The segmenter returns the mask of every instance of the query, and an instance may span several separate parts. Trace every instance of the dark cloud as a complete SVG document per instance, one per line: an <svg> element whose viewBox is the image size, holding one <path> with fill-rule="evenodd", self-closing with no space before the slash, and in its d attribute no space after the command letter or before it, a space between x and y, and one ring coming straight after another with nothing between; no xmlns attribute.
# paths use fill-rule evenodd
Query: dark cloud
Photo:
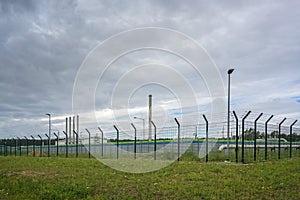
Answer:
<svg viewBox="0 0 300 200"><path fill-rule="evenodd" d="M13 15L17 13L21 14L34 12L36 9L37 8L34 0L23 1L13 0L2 0L0 3L0 9L1 13L3 13L9 15Z"/></svg>

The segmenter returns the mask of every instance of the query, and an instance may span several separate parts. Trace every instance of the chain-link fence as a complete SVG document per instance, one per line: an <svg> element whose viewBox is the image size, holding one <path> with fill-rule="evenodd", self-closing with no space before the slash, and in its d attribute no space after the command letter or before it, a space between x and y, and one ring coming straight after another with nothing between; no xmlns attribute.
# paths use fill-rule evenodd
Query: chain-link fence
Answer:
<svg viewBox="0 0 300 200"><path fill-rule="evenodd" d="M60 134L56 133L49 143L49 138L43 138L39 135L37 136L9 138L0 140L0 156L14 156L51 157L55 156L66 157L95 157L98 159L142 159L144 158L156 160L196 160L202 162L207 162L211 161L216 162L223 161L240 162L247 163L256 161L273 160L300 156L300 128L294 126L297 121L292 121L288 126L285 118L275 123L271 121L272 116L262 117L262 113L253 119L247 119L249 112L239 117L233 111L233 119L229 122L231 132L227 133L227 122L210 123L203 114L203 123L191 125L182 125L176 120L177 126L157 128L152 121L152 132L149 137L144 134L147 134L144 129L138 129L132 124L132 130L119 130L116 126L109 132L103 132L100 128L86 129L79 134L73 129L73 136L69 133Z"/></svg>

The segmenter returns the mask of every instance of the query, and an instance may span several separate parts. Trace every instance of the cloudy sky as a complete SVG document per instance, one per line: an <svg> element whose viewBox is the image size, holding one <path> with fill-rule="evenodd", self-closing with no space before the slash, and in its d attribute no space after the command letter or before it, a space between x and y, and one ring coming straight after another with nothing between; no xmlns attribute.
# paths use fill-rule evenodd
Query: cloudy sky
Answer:
<svg viewBox="0 0 300 200"><path fill-rule="evenodd" d="M114 35L133 29L148 27L160 27L177 31L191 38L203 47L218 68L226 90L228 68L235 68L231 78L232 110L237 110L241 116L245 110L253 110L254 114L260 112L276 115L274 123L285 117L289 118L289 123L296 119L300 119L300 22L299 1L194 1L106 1L19 1L1 0L0 5L0 91L0 138L47 133L48 122L45 113L52 113L54 131L63 130L64 118L73 113L72 106L73 88L78 71L87 56L95 47ZM139 52L132 52L113 63L102 80L102 90L97 89L95 106L98 117L109 122L111 111L110 91L115 82L129 78L121 75L122 69L155 63L161 65L161 71L154 65L152 71L159 75L161 80L166 78L168 73L163 70L164 66L176 66L180 74L186 74L192 82L204 87L203 80L190 74L186 63L179 58L169 53L155 50L146 50ZM180 107L175 94L156 85L150 87L142 87L132 91L118 93L114 100L114 109L119 111L127 107L131 108L130 115L146 117L147 95L152 92L157 105L156 116L163 109L171 107L176 114L176 108ZM129 81L128 86L147 74L147 68L143 71L135 70ZM187 91L172 79L174 88L183 91ZM123 97L129 104L121 104ZM201 96L196 90L197 99ZM113 76L116 72L121 73L117 76ZM203 99L208 95L204 92Z"/></svg>

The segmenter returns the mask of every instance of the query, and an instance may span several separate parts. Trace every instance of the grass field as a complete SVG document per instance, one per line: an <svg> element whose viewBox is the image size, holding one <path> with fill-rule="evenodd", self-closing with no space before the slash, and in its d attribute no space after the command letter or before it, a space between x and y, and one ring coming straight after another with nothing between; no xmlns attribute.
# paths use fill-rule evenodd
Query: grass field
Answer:
<svg viewBox="0 0 300 200"><path fill-rule="evenodd" d="M0 156L0 199L300 199L300 158L286 159L276 161L260 162L246 165L238 164L211 163L207 164L187 160L176 162L169 166L158 171L142 174L130 174L114 170L104 165L100 162L94 159L81 158L75 159L58 158L18 157L10 156L6 157Z"/></svg>

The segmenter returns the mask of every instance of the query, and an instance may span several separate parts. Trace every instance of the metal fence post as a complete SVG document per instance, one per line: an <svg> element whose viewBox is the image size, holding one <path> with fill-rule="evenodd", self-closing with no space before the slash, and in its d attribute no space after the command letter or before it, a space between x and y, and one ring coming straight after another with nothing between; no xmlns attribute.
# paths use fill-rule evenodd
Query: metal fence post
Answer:
<svg viewBox="0 0 300 200"><path fill-rule="evenodd" d="M290 155L290 158L292 158L292 138L293 140L292 133L292 127L296 124L298 120L295 120L290 126L290 137L289 135L290 143L290 153L289 151Z"/></svg>
<svg viewBox="0 0 300 200"><path fill-rule="evenodd" d="M87 128L85 129L88 133L89 137L88 142L89 140L88 148L89 154L88 155L90 159L91 156L91 152L90 154L91 148L91 146L90 137L91 139L90 135L91 135L89 130Z"/></svg>
<svg viewBox="0 0 300 200"><path fill-rule="evenodd" d="M134 129L134 159L136 159L136 128L132 122L131 125Z"/></svg>
<svg viewBox="0 0 300 200"><path fill-rule="evenodd" d="M18 136L17 138L19 142L18 141L19 145L19 156L23 155L22 154L21 148L22 148L21 140Z"/></svg>
<svg viewBox="0 0 300 200"><path fill-rule="evenodd" d="M56 155L58 158L58 145L59 137L58 136L55 132L53 133L56 137L57 142L56 147Z"/></svg>
<svg viewBox="0 0 300 200"><path fill-rule="evenodd" d="M267 154L268 156L267 149L267 125L269 121L273 118L273 115L271 115L267 121L265 123L265 160L267 160Z"/></svg>
<svg viewBox="0 0 300 200"><path fill-rule="evenodd" d="M29 152L28 145L28 139L25 135L24 137L26 140L26 152L27 156L26 154L27 157Z"/></svg>
<svg viewBox="0 0 300 200"><path fill-rule="evenodd" d="M1 150L2 148L3 146L3 154L1 155L5 156L5 139L2 139L1 142L2 143Z"/></svg>
<svg viewBox="0 0 300 200"><path fill-rule="evenodd" d="M157 138L156 140L157 135L156 130L156 126L152 120L151 123L153 125L154 129L154 160L156 160L156 156L157 144Z"/></svg>
<svg viewBox="0 0 300 200"><path fill-rule="evenodd" d="M238 162L238 143L239 137L238 132L239 134L238 125L238 118L234 110L233 113L235 118L236 124L236 129L235 144L235 158L237 164Z"/></svg>
<svg viewBox="0 0 300 200"><path fill-rule="evenodd" d="M8 140L11 142L9 142L10 144L10 157L12 154L12 139Z"/></svg>
<svg viewBox="0 0 300 200"><path fill-rule="evenodd" d="M247 117L251 112L252 111L248 111L248 112L242 119L242 163L244 163L245 162L244 157L244 122Z"/></svg>
<svg viewBox="0 0 300 200"><path fill-rule="evenodd" d="M5 156L8 156L9 155L9 151L8 146L9 148L10 142L8 138L6 139L5 140Z"/></svg>
<svg viewBox="0 0 300 200"><path fill-rule="evenodd" d="M118 128L114 125L114 127L117 132L117 160L119 157L119 132Z"/></svg>
<svg viewBox="0 0 300 200"><path fill-rule="evenodd" d="M35 144L36 146L35 142L35 138L31 135L31 137L33 140L33 157L35 157Z"/></svg>
<svg viewBox="0 0 300 200"><path fill-rule="evenodd" d="M14 153L16 157L17 155L17 139L14 138L15 144L15 150Z"/></svg>
<svg viewBox="0 0 300 200"><path fill-rule="evenodd" d="M73 135L75 135L75 138L76 142L75 140L76 147L75 145L76 151L75 149L76 158L78 158L78 134L74 129L73 131Z"/></svg>
<svg viewBox="0 0 300 200"><path fill-rule="evenodd" d="M101 155L103 159L104 153L104 147L103 144L104 146L103 142L104 138L103 139L104 135L102 130L99 126L98 128L101 133Z"/></svg>
<svg viewBox="0 0 300 200"><path fill-rule="evenodd" d="M10 139L6 139L6 156L8 156L8 146L10 146Z"/></svg>
<svg viewBox="0 0 300 200"><path fill-rule="evenodd" d="M4 155L5 148L4 145L4 139L1 139L1 155L5 156ZM2 149L3 149L3 150L2 151Z"/></svg>
<svg viewBox="0 0 300 200"><path fill-rule="evenodd" d="M42 144L43 146L42 138L39 134L38 136L40 139L40 157L41 157L43 152L42 151Z"/></svg>
<svg viewBox="0 0 300 200"><path fill-rule="evenodd" d="M178 118L174 118L177 124L178 132L177 136L178 134L178 139L177 137L178 141L177 152L177 158L178 156L177 160L180 161L180 124L177 119Z"/></svg>
<svg viewBox="0 0 300 200"><path fill-rule="evenodd" d="M260 113L260 115L255 119L254 124L254 161L256 161L256 146L257 140L256 142L257 138L257 122L263 114L264 113Z"/></svg>
<svg viewBox="0 0 300 200"><path fill-rule="evenodd" d="M4 139L4 156L7 156L7 141L8 140Z"/></svg>
<svg viewBox="0 0 300 200"><path fill-rule="evenodd" d="M47 137L48 141L48 157L50 157L50 137L46 134L44 135Z"/></svg>
<svg viewBox="0 0 300 200"><path fill-rule="evenodd" d="M65 131L62 132L65 134L66 140L66 152L65 150L66 154L66 158L68 158L68 133ZM66 120L67 122L67 117ZM67 130L67 129L66 128L66 130Z"/></svg>
<svg viewBox="0 0 300 200"><path fill-rule="evenodd" d="M206 125L206 132L205 130L206 134L205 144L207 145L205 147L206 151L205 149L206 155L206 159L205 157L206 164L208 161L208 121L205 115L204 114L202 115L205 121Z"/></svg>
<svg viewBox="0 0 300 200"><path fill-rule="evenodd" d="M198 134L198 125L196 125L196 129L197 141L197 153L199 156L200 148L200 142Z"/></svg>
<svg viewBox="0 0 300 200"><path fill-rule="evenodd" d="M279 124L278 139L279 140L278 143L278 159L280 159L281 153L281 148L280 150L281 146L281 126L284 122L286 119L285 117Z"/></svg>
<svg viewBox="0 0 300 200"><path fill-rule="evenodd" d="M74 129L73 132L74 133L76 138L75 137L76 143L76 159L78 156L78 134Z"/></svg>
<svg viewBox="0 0 300 200"><path fill-rule="evenodd" d="M3 147L4 156L7 156L7 140L5 139L3 139L4 144L3 142L4 146Z"/></svg>

